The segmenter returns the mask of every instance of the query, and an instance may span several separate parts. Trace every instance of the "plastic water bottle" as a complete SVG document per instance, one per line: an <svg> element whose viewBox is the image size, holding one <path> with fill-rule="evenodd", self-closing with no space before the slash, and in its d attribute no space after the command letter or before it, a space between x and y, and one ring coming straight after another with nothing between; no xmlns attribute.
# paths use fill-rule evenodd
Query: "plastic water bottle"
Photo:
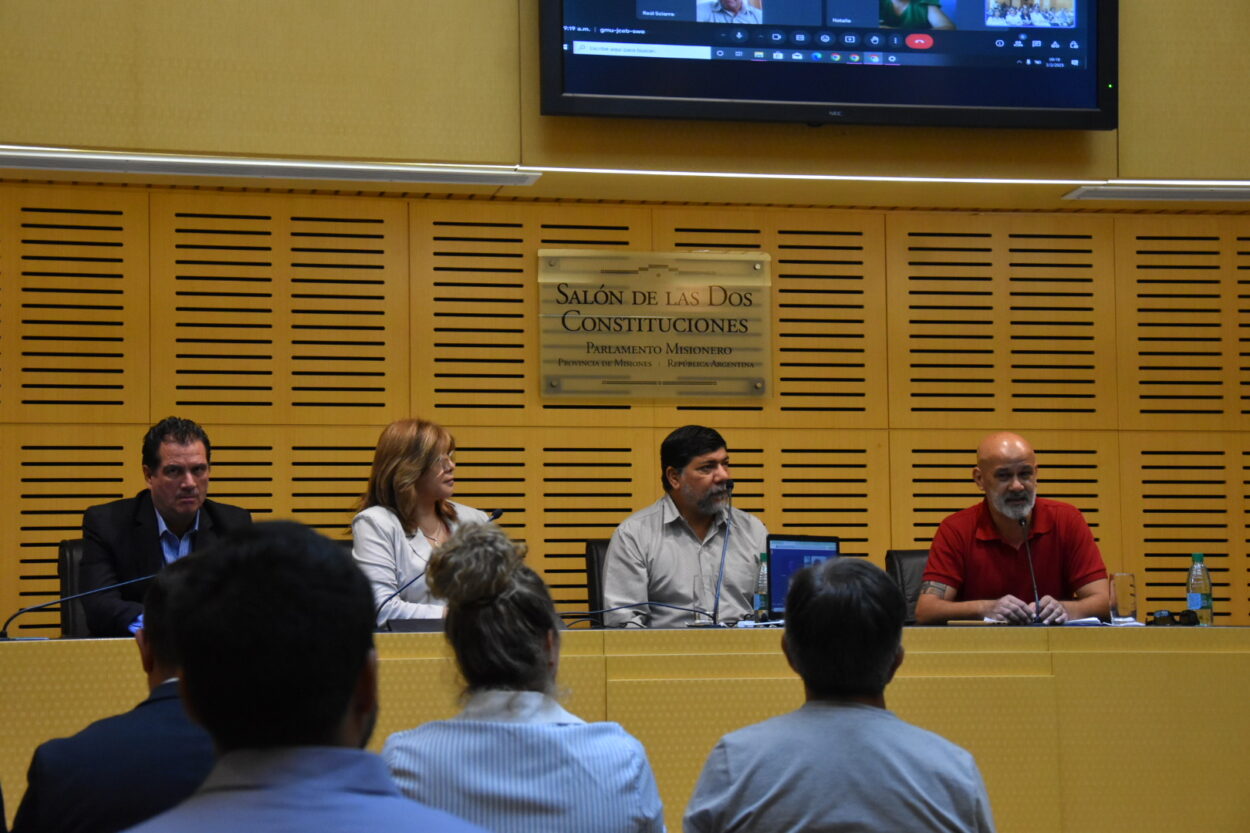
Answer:
<svg viewBox="0 0 1250 833"><path fill-rule="evenodd" d="M1196 611L1199 626L1211 626L1213 621L1212 604L1212 585L1209 573L1204 561L1204 555L1200 553L1193 553L1192 558L1192 565L1189 572L1187 586L1187 608Z"/></svg>
<svg viewBox="0 0 1250 833"><path fill-rule="evenodd" d="M769 613L768 586L768 556L766 552L759 555L759 566L754 597L754 604L757 621L766 621Z"/></svg>

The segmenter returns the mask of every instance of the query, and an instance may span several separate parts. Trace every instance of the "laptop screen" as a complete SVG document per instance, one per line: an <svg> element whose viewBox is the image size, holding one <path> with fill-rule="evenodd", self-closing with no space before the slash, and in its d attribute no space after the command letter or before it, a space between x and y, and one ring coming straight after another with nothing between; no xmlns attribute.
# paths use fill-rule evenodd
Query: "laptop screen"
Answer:
<svg viewBox="0 0 1250 833"><path fill-rule="evenodd" d="M785 600L792 574L804 567L839 556L839 538L830 536L816 536L771 534L767 537L769 610L771 619L781 619L784 615Z"/></svg>

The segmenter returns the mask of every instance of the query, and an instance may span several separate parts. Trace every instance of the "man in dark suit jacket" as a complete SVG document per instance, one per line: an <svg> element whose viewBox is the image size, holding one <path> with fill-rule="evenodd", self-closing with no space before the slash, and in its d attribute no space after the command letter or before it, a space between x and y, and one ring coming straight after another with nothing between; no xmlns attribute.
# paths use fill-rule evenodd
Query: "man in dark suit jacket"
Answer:
<svg viewBox="0 0 1250 833"><path fill-rule="evenodd" d="M252 523L249 511L206 499L211 467L211 444L203 428L191 421L169 416L148 430L143 442L143 473L149 487L136 497L90 507L83 515L84 548L80 574L83 591L103 587L152 574L192 551L206 547L228 531ZM142 628L144 581L120 589L83 598L82 602L89 630L94 637L127 636Z"/></svg>
<svg viewBox="0 0 1250 833"><path fill-rule="evenodd" d="M131 711L93 723L74 736L48 741L35 750L28 772L28 788L18 808L12 833L110 833L133 826L186 799L203 781L215 761L209 734L189 720L180 701L178 686L179 663L168 625L167 600L172 582L163 572L152 582L146 598L145 627L135 635L151 695Z"/></svg>

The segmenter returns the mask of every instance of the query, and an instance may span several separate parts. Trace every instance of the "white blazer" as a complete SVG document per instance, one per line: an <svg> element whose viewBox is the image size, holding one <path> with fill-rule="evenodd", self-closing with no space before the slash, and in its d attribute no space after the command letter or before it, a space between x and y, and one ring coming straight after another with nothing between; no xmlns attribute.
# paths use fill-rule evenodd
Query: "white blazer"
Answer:
<svg viewBox="0 0 1250 833"><path fill-rule="evenodd" d="M352 521L353 542L352 556L372 584L375 607L379 607L376 624L381 625L391 619L439 618L443 615L445 604L431 596L423 574L431 553L431 545L418 529L413 536L405 536L401 522L392 510L381 506L372 506L358 513ZM464 505L453 503L458 518L449 524L452 532L465 523L486 523L489 519L485 513ZM400 594L383 604L383 600L393 596L400 587L418 574L422 575Z"/></svg>

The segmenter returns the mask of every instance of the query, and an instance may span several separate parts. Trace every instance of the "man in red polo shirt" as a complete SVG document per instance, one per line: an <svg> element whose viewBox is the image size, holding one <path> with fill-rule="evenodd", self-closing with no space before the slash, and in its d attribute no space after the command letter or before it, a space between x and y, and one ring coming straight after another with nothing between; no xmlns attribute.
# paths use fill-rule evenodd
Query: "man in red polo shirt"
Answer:
<svg viewBox="0 0 1250 833"><path fill-rule="evenodd" d="M1068 504L1036 497L1036 460L1033 448L1019 435L1003 432L985 437L979 445L973 479L986 496L981 503L946 517L932 542L915 613L918 624L941 624L953 619L990 619L1015 624L1059 624L1072 619L1108 615L1109 591L1105 565L1090 530L1079 510ZM1038 589L1036 598L1027 558L1030 549Z"/></svg>

